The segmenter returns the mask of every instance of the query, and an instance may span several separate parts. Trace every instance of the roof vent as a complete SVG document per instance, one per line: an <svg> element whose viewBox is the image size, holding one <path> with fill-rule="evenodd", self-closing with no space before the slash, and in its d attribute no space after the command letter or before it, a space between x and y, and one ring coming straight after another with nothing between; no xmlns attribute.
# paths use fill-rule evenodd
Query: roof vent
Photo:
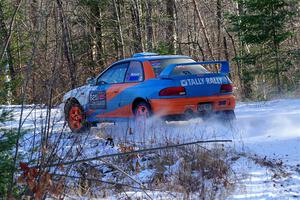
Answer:
<svg viewBox="0 0 300 200"><path fill-rule="evenodd" d="M157 56L160 54L149 52L141 52L143 53L139 53L133 54L133 58L141 57L152 56Z"/></svg>

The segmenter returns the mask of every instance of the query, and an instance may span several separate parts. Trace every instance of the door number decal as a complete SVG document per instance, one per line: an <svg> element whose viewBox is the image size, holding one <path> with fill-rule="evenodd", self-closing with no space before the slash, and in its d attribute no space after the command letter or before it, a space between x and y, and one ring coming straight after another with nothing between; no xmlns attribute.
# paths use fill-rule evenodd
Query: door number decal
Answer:
<svg viewBox="0 0 300 200"><path fill-rule="evenodd" d="M90 108L99 109L105 109L106 107L106 92L104 91L91 91L89 97Z"/></svg>

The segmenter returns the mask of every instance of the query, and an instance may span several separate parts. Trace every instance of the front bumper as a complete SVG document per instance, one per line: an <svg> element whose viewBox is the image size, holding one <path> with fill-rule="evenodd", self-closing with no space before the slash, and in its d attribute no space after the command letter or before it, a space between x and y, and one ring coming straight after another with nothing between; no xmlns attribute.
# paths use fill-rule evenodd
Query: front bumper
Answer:
<svg viewBox="0 0 300 200"><path fill-rule="evenodd" d="M212 111L234 110L235 106L235 97L231 94L227 95L222 95L206 97L181 98L158 99L151 99L150 102L152 109L153 113L158 116L179 115L184 114L187 112L191 112L198 113L198 105L201 103L211 103L212 105Z"/></svg>

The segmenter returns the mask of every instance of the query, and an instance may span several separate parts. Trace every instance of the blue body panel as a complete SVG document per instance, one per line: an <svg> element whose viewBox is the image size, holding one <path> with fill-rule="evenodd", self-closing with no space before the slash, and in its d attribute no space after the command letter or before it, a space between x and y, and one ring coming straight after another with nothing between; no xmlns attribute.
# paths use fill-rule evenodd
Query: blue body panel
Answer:
<svg viewBox="0 0 300 200"><path fill-rule="evenodd" d="M226 61L208 61L206 62L182 63L169 65L163 70L159 76L135 84L122 90L122 91L107 101L105 94L113 88L115 84L91 85L89 86L87 91L82 98L81 102L80 102L86 113L87 120L88 122L111 121L129 119L121 116L119 117L98 117L107 113L115 112L119 109L131 109L130 107L137 98L141 98L147 101L161 99L178 99L183 98L206 97L210 96L227 95L225 94L220 94L220 88L222 84L232 84L228 76L229 70L229 63ZM207 73L196 75L174 76L175 77L169 76L177 65L199 65L199 64L203 65L208 64L221 64L221 69L220 73ZM176 58L183 58L188 59L191 57L178 55L166 56L158 56L154 54L149 54L146 56L137 54L135 57L122 60L114 63L115 64L132 61L138 61L142 62ZM180 96L159 96L159 91L169 87L184 87L186 91L186 95ZM94 92L97 98L100 95L104 95L105 101L96 106L90 103L90 95ZM65 96L70 99L70 94ZM73 96L78 99L74 94Z"/></svg>

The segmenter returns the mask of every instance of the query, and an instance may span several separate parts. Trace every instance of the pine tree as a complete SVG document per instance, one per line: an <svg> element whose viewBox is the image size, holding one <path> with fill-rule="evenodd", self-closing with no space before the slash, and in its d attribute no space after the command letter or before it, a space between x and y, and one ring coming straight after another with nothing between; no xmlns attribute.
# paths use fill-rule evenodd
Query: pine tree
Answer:
<svg viewBox="0 0 300 200"><path fill-rule="evenodd" d="M0 128L0 182L0 197L2 197L6 199L8 194L8 189L11 185L12 172L16 170L14 164L14 148L16 143L17 135L17 131L13 129L9 128ZM6 122L11 120L11 111L1 110L0 113L0 127L4 127L5 123ZM17 192L16 188L12 188L14 189L12 190L14 194Z"/></svg>
<svg viewBox="0 0 300 200"><path fill-rule="evenodd" d="M286 48L281 45L285 40L293 34L288 28L288 24L295 14L295 12L291 9L295 2L294 0L237 0L240 9L238 14L232 15L229 18L232 25L232 30L238 34L242 48L239 59L245 64L242 70L243 83L246 88L256 78L260 82L264 80L263 76L269 76L276 81L272 82L276 87L278 93L282 93L282 82L281 77L283 72L286 70L285 65L285 60L283 55ZM247 52L245 49L247 46Z"/></svg>

